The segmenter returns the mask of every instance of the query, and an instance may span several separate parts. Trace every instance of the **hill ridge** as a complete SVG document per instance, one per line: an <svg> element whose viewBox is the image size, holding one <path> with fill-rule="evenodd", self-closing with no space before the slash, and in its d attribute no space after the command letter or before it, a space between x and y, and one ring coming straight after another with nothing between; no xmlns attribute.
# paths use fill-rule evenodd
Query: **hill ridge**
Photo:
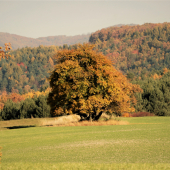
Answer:
<svg viewBox="0 0 170 170"><path fill-rule="evenodd" d="M51 45L61 46L65 44L69 45L78 44L76 43L81 43L81 44L89 41L90 34L86 34L70 36L63 35L51 36L35 38L28 37L15 34L8 33L2 32L0 32L0 46L4 46L4 43L9 42L12 44L12 47L14 50L18 48L22 48L27 46L30 47L37 47L40 45L50 46Z"/></svg>

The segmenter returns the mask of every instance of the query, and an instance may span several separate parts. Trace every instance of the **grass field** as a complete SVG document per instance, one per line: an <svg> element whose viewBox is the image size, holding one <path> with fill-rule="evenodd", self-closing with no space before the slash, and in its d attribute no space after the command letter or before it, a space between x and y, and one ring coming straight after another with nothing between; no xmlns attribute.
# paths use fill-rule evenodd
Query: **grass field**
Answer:
<svg viewBox="0 0 170 170"><path fill-rule="evenodd" d="M121 169L123 170L130 169L134 170L139 169L149 170L170 169L170 117L143 117L141 118L120 118L121 120L128 121L128 125L97 126L46 127L33 127L25 126L25 128L20 128L15 125L16 129L3 130L2 127L0 131L0 145L2 147L2 158L0 166L0 169L5 170L12 169L50 169L97 169Z"/></svg>

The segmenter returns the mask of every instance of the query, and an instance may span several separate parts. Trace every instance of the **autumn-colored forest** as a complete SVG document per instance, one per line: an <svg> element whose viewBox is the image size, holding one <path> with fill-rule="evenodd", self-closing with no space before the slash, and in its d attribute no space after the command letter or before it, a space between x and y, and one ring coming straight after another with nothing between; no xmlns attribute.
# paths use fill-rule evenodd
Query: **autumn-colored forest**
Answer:
<svg viewBox="0 0 170 170"><path fill-rule="evenodd" d="M89 42L96 45L96 49L102 52L107 56L113 61L116 68L120 70L125 74L133 74L133 72L135 76L140 76L144 75L147 76L154 73L159 73L158 70L161 71L165 68L170 68L170 23L165 23L161 24L148 24L132 26L110 27L96 32L90 36Z"/></svg>
<svg viewBox="0 0 170 170"><path fill-rule="evenodd" d="M170 71L169 73L170 65L170 23L154 24L149 24L131 26L111 27L100 30L90 35L89 43L95 45L95 49L107 56L113 63L114 67L125 75L131 83L140 85L144 92L136 94L137 104L134 105L136 112L143 111L153 113L156 115L163 116L170 115ZM53 57L56 52L61 49L69 49L76 48L77 44L68 46L66 44L62 46L45 46L41 45L38 47L26 47L9 52L11 56L7 59L1 59L0 64L0 80L1 108L0 119L6 119L4 120L10 119L10 116L7 118L7 113L12 115L12 109L16 110L16 115L11 118L20 118L33 116L38 117L49 116L49 111L48 109L42 113L40 104L46 106L46 99L49 92L49 83L47 79L56 64ZM24 109L29 107L27 105L31 106L30 102L33 102L35 107L29 113L23 112ZM42 95L47 96L42 99L38 97ZM26 104L23 103L27 98ZM10 113L7 112L11 109Z"/></svg>

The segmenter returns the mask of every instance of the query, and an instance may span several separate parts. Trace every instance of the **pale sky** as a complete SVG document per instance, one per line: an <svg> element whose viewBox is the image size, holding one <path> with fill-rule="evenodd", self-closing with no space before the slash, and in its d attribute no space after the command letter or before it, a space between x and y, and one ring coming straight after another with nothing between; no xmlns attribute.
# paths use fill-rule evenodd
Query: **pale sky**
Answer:
<svg viewBox="0 0 170 170"><path fill-rule="evenodd" d="M61 1L51 1L47 0L43 1L42 0L26 1L22 0L18 1L13 0L9 1L5 0L0 0L0 32L5 32L33 38L61 35L68 35L66 36L74 35L85 34L94 32L103 28L119 24L136 24L153 23L157 23L170 22L170 1L153 1L155 0L139 1L121 0L117 1L113 0L105 0L101 1L93 0L81 0L77 1L73 0Z"/></svg>

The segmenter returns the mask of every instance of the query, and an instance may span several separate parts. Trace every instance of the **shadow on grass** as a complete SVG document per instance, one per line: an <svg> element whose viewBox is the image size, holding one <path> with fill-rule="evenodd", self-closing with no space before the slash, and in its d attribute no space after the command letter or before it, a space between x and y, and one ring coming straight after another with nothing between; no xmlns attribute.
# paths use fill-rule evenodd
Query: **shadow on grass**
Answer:
<svg viewBox="0 0 170 170"><path fill-rule="evenodd" d="M29 125L25 126L17 126L5 127L8 129L16 129L25 128L36 127L36 125Z"/></svg>

